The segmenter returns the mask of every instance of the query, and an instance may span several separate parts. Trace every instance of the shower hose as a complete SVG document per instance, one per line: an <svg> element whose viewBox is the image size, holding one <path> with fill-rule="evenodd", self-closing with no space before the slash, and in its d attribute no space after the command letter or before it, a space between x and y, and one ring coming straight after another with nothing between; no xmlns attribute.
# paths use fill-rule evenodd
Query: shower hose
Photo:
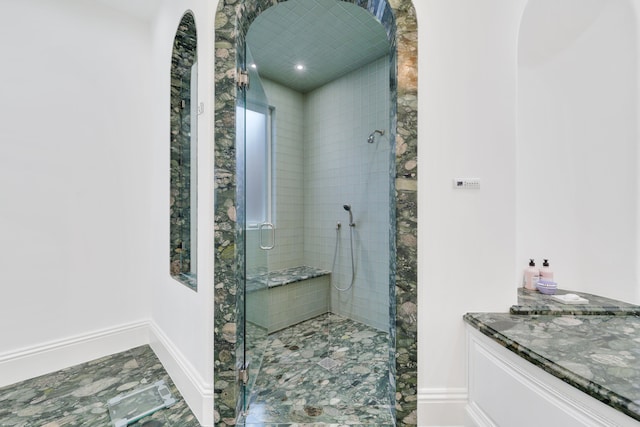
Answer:
<svg viewBox="0 0 640 427"><path fill-rule="evenodd" d="M333 272L335 272L335 269L337 254L339 237L340 225L339 223L336 227L336 234L334 255L333 259L332 268L332 273L331 277L332 285L335 289L341 292L347 291L351 289L353 285L355 278L355 268L353 246L353 226L351 225L349 226L350 230L350 242L351 264L351 270L352 272L350 284L344 288L340 288L336 283Z"/></svg>

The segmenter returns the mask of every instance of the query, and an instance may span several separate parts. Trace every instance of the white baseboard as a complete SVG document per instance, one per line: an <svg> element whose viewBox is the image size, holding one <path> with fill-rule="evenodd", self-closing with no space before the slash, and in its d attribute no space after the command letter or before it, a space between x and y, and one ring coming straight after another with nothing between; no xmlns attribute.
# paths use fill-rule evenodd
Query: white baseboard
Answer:
<svg viewBox="0 0 640 427"><path fill-rule="evenodd" d="M203 379L188 361L159 328L147 320L144 320L92 332L0 354L0 388L12 384L127 350L136 347L149 344L158 357L188 405L203 427L213 426L213 384Z"/></svg>
<svg viewBox="0 0 640 427"><path fill-rule="evenodd" d="M21 349L0 354L0 387L53 372L146 344L149 342L149 323L145 320L96 331Z"/></svg>
<svg viewBox="0 0 640 427"><path fill-rule="evenodd" d="M150 325L150 344L152 348L190 408L198 420L202 427L213 427L214 423L213 409L214 405L213 399L214 395L213 385L211 381L206 381L196 370L173 344L171 340L152 322Z"/></svg>
<svg viewBox="0 0 640 427"><path fill-rule="evenodd" d="M474 402L470 402L466 407L465 420L465 426L468 427L497 427L491 420L489 416Z"/></svg>
<svg viewBox="0 0 640 427"><path fill-rule="evenodd" d="M468 392L466 388L423 388L418 390L418 423L420 427L460 427L465 425L465 409L468 399Z"/></svg>

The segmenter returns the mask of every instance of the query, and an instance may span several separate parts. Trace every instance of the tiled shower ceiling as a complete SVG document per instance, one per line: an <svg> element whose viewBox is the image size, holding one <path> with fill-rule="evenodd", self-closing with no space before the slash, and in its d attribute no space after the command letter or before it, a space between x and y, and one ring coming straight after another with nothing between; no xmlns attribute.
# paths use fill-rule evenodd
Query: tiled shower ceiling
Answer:
<svg viewBox="0 0 640 427"><path fill-rule="evenodd" d="M388 42L385 30L367 10L353 4L335 0L289 0L270 8L258 16L251 26L247 35L247 41L260 75L303 93L308 92L375 60L388 53ZM296 70L297 64L303 64L304 70Z"/></svg>

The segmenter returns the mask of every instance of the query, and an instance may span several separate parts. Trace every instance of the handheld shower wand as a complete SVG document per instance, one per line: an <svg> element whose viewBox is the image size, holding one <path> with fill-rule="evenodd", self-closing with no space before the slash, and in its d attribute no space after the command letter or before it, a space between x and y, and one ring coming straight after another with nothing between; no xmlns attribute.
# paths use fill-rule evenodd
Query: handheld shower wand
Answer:
<svg viewBox="0 0 640 427"><path fill-rule="evenodd" d="M353 217L351 207L351 205L346 204L342 206L349 214L349 226L351 227L355 227L355 223L353 221Z"/></svg>

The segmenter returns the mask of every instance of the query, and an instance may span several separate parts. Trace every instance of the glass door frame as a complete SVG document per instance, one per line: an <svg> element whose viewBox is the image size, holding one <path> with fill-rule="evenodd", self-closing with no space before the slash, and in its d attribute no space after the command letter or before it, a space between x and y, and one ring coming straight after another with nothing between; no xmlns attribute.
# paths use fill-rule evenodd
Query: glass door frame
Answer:
<svg viewBox="0 0 640 427"><path fill-rule="evenodd" d="M253 62L249 49L244 44L242 57L238 56L238 76L243 76L238 82L236 111L237 145L236 159L237 165L238 204L237 223L239 237L238 252L244 254L239 271L239 297L238 336L240 341L237 350L237 363L240 374L240 414L246 415L250 405L251 392L257 376L267 335L268 303L264 299L268 298L269 271L268 253L275 245L275 230L271 220L272 201L271 197L270 146L270 108L257 71L249 65ZM263 176L253 176L257 172L262 172ZM265 239L266 232L270 232L271 236Z"/></svg>

